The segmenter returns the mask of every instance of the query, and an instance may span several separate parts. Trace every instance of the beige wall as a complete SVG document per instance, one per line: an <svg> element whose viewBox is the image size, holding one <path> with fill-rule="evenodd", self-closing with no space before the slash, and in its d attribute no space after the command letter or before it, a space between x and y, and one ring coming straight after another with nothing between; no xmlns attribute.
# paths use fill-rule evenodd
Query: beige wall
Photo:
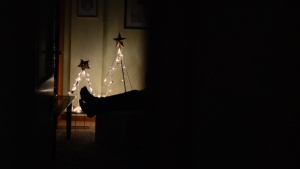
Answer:
<svg viewBox="0 0 300 169"><path fill-rule="evenodd" d="M123 42L125 47L121 49L127 70L129 80L125 79L126 82L131 82L131 87L128 83L126 86L127 91L133 89L139 90L145 88L144 77L145 79L146 42L147 34L147 30L143 29L124 29L124 10L125 0L98 0L98 16L94 18L77 17L77 1L73 0L66 0L64 34L64 62L63 85L63 94L68 94L82 68L76 66L80 63L80 59L89 60L90 69L86 69L85 72L89 74L89 80L94 94L96 95L100 94L103 80L108 73L110 67L115 59L117 53L116 42L113 38L118 37L119 32L123 38L127 38ZM120 68L114 72L113 78L114 82L111 87L112 91L109 95L113 95L118 93L122 93L125 91L123 82L121 82L122 78L122 72ZM77 105L79 96L80 98L79 91L83 86L89 86L87 83L85 78L82 79L74 94L74 95L78 96L73 105Z"/></svg>

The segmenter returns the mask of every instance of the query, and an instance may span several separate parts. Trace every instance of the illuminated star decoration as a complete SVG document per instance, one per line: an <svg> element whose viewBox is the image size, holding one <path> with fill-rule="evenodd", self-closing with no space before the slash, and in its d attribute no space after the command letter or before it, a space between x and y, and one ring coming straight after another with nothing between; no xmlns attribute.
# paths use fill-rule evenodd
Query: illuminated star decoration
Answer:
<svg viewBox="0 0 300 169"><path fill-rule="evenodd" d="M79 65L76 67L81 67L82 70L89 69L90 69L89 65L88 61L89 63L89 60L85 61L81 59L81 61Z"/></svg>
<svg viewBox="0 0 300 169"><path fill-rule="evenodd" d="M116 47L124 47L123 42L124 39L127 39L125 38L122 38L119 32L118 38L113 38L116 42Z"/></svg>

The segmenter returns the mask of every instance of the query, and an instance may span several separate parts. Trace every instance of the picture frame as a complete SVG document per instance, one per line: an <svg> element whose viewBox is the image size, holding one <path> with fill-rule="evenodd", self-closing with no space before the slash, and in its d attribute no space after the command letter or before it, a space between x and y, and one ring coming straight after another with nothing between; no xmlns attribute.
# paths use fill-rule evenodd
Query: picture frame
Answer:
<svg viewBox="0 0 300 169"><path fill-rule="evenodd" d="M80 17L97 17L98 13L98 9L96 8L98 8L97 4L98 6L98 1L96 0L77 0L77 16Z"/></svg>
<svg viewBox="0 0 300 169"><path fill-rule="evenodd" d="M125 5L124 24L124 28L127 29L145 29L147 28L146 9L146 0L125 0Z"/></svg>

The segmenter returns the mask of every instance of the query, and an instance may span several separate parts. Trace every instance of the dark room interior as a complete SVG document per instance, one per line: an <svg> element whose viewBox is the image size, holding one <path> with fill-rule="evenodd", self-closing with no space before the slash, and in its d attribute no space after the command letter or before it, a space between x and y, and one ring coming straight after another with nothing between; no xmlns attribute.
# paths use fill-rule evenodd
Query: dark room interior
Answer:
<svg viewBox="0 0 300 169"><path fill-rule="evenodd" d="M141 116L132 116L138 119L132 123L127 134L134 138L140 132L145 146L141 153L133 157L140 165L136 166L126 163L118 168L157 169L202 169L226 167L244 169L264 169L269 168L288 169L299 168L300 154L300 92L299 88L300 52L300 29L299 2L290 1L272 2L251 1L246 4L241 2L183 1L147 1L149 25L148 59L146 84L151 93L147 98L148 105ZM56 101L54 97L57 93L57 74L55 56L59 55L55 41L55 20L59 15L58 8L61 0L3 1L1 35L2 45L2 88L4 92L1 104L1 157L0 168L5 169L25 168L38 169L55 169L56 138L54 105ZM114 167L100 165L87 167L106 169ZM114 162L116 156L110 156L104 160ZM104 150L112 154L113 148ZM134 128L135 124L142 127Z"/></svg>

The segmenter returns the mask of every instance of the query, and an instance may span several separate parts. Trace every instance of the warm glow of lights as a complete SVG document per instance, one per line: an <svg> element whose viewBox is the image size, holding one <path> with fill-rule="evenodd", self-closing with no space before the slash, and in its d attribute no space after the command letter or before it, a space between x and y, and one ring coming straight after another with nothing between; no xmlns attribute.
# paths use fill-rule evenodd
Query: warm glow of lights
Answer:
<svg viewBox="0 0 300 169"><path fill-rule="evenodd" d="M74 112L81 113L82 111L81 107L80 106L76 106L75 109L74 107L72 111Z"/></svg>
<svg viewBox="0 0 300 169"><path fill-rule="evenodd" d="M72 90L67 93L70 95L72 94L76 91L77 87L78 85L79 87L79 83L81 80L81 76L83 75L85 77L87 84L88 84L92 94L93 94L92 91L91 84L89 80L91 80L87 77L90 75L84 71L86 70L81 70L81 72L77 75L79 76L75 79L75 83L73 85Z"/></svg>
<svg viewBox="0 0 300 169"><path fill-rule="evenodd" d="M132 88L131 85L127 70L126 69L126 68L122 52L121 51L121 46L118 46L117 55L116 55L114 60L112 64L109 68L108 73L104 79L103 83L101 87L100 94L97 96L102 97L106 97L108 93L112 93L112 89L110 87L112 86L113 82L113 76L114 72L115 72L120 69L119 68L118 66L120 66L122 73L122 77L121 82L123 82L125 90L126 92L126 89L125 74L127 78L126 80L128 80L128 84L130 85L130 88ZM107 82L108 81L110 82Z"/></svg>

